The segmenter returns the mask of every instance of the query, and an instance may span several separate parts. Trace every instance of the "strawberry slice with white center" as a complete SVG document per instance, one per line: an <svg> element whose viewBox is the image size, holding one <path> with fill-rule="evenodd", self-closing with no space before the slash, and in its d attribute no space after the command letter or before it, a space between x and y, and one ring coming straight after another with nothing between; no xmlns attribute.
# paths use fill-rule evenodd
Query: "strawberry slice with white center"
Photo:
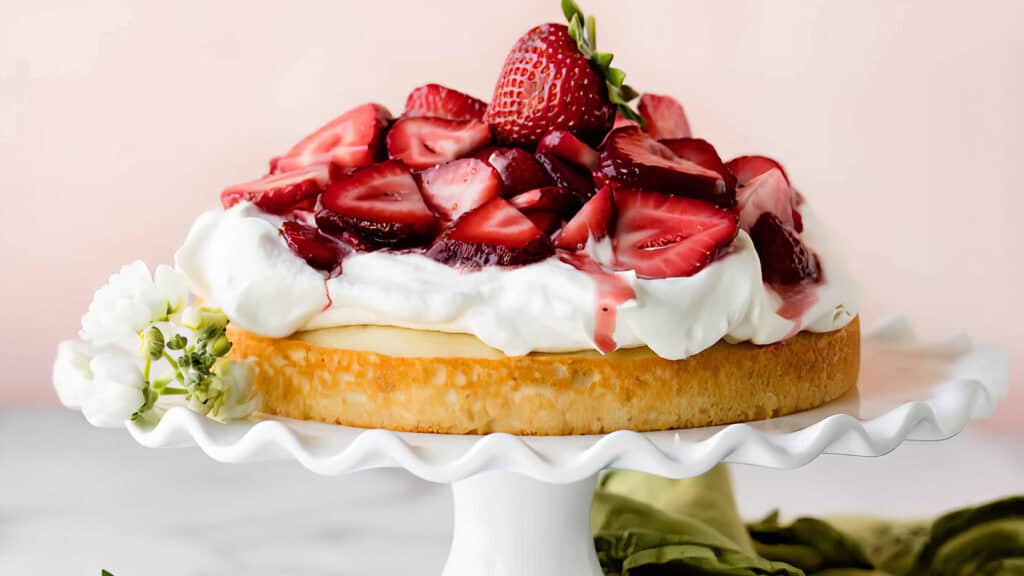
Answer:
<svg viewBox="0 0 1024 576"><path fill-rule="evenodd" d="M772 169L776 169L780 171L788 184L789 180L787 173L781 164L773 159L763 156L750 155L734 158L725 164L735 176L739 185L743 185L758 176Z"/></svg>
<svg viewBox="0 0 1024 576"><path fill-rule="evenodd" d="M443 219L452 220L500 195L502 191L503 183L497 171L487 163L475 158L465 158L456 160L428 169L419 175L422 195L427 204Z"/></svg>
<svg viewBox="0 0 1024 576"><path fill-rule="evenodd" d="M402 118L393 125L386 138L388 154L391 158L400 159L412 169L425 169L435 165L468 155L487 145L490 140L490 129L487 124L477 120L460 121L426 117Z"/></svg>
<svg viewBox="0 0 1024 576"><path fill-rule="evenodd" d="M286 221L281 226L280 233L293 252L305 260L311 266L320 270L330 271L337 267L343 254L342 249L336 241L319 232L318 228L292 221Z"/></svg>
<svg viewBox="0 0 1024 576"><path fill-rule="evenodd" d="M695 163L707 169L717 172L724 180L728 189L735 190L736 184L736 178L722 160L714 147L708 141L697 138L678 138L659 141L672 151L676 156Z"/></svg>
<svg viewBox="0 0 1024 576"><path fill-rule="evenodd" d="M288 172L319 163L332 163L339 166L353 168L367 165L384 158L384 134L392 115L384 106L375 103L367 103L348 111L304 138L290 149L286 154L271 161L271 167L273 172Z"/></svg>
<svg viewBox="0 0 1024 576"><path fill-rule="evenodd" d="M773 168L753 178L737 190L737 199L739 210L739 224L742 229L749 232L762 214L769 213L774 214L786 227L795 228L790 188L782 172Z"/></svg>
<svg viewBox="0 0 1024 576"><path fill-rule="evenodd" d="M554 186L546 186L521 193L508 200L511 204L524 213L539 212L548 212L570 216L579 205L575 198L562 188Z"/></svg>
<svg viewBox="0 0 1024 576"><path fill-rule="evenodd" d="M637 127L624 127L613 131L608 137L604 149L601 153L599 166L593 173L599 187L610 181L626 188L655 191L709 201L723 208L732 208L735 204L735 195L718 172L705 168L696 163L676 156L669 148L657 141Z"/></svg>
<svg viewBox="0 0 1024 576"><path fill-rule="evenodd" d="M727 163L728 168L734 173L741 188L737 192L737 196L751 197L752 192L743 190L752 181L770 171L775 170L781 174L789 194L789 201L791 208L789 216L784 215L781 198L771 204L776 208L772 210L784 223L792 226L798 233L803 231L803 224L801 215L798 209L803 200L801 194L793 187L783 166L775 160L764 156L750 155L735 158ZM760 211L743 218L744 229L748 231L761 212Z"/></svg>
<svg viewBox="0 0 1024 576"><path fill-rule="evenodd" d="M645 191L620 189L615 191L614 198L618 214L614 235L615 261L618 268L634 270L641 278L657 278L690 276L705 268L720 253L730 245L737 233L737 221L735 213L700 200Z"/></svg>
<svg viewBox="0 0 1024 576"><path fill-rule="evenodd" d="M537 152L548 153L590 171L597 167L599 160L599 154L589 146L581 141L577 137L567 130L553 130L538 141Z"/></svg>
<svg viewBox="0 0 1024 576"><path fill-rule="evenodd" d="M454 120L466 120L473 119L482 121L487 107L487 103L456 90L434 83L415 88L408 96L405 104L404 117L426 116Z"/></svg>
<svg viewBox="0 0 1024 576"><path fill-rule="evenodd" d="M414 246L430 239L435 228L436 218L427 206L411 173L401 162L392 160L370 165L359 169L331 184L321 196L316 216L317 225L326 232L337 233L348 232L378 247L403 247Z"/></svg>
<svg viewBox="0 0 1024 576"><path fill-rule="evenodd" d="M605 186L592 197L563 228L555 240L556 247L574 251L583 249L591 238L597 240L607 236L614 212L611 186Z"/></svg>
<svg viewBox="0 0 1024 576"><path fill-rule="evenodd" d="M223 207L227 209L242 201L252 202L264 211L275 214L285 214L294 210L311 210L319 193L324 190L330 179L330 168L326 165L320 164L306 167L290 173L268 175L257 180L235 185L225 189L220 196Z"/></svg>
<svg viewBox="0 0 1024 576"><path fill-rule="evenodd" d="M676 100L670 96L653 94L648 94L641 95L638 106L639 115L644 119L646 131L656 140L691 137L690 127L682 105Z"/></svg>
<svg viewBox="0 0 1024 576"><path fill-rule="evenodd" d="M428 257L453 266L479 267L492 265L503 266L523 265L545 259L553 254L553 247L547 235L507 201L499 197L465 214L438 238L427 252Z"/></svg>

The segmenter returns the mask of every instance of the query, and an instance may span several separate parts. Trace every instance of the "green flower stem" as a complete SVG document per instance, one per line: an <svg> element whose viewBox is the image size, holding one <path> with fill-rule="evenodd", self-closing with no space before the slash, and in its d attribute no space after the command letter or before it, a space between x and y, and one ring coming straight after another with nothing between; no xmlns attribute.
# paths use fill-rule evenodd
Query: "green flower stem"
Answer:
<svg viewBox="0 0 1024 576"><path fill-rule="evenodd" d="M178 363L167 351L163 351L163 358L171 365L174 370L175 374L175 379L185 385L185 380Z"/></svg>
<svg viewBox="0 0 1024 576"><path fill-rule="evenodd" d="M161 393L161 395L186 395L190 392L183 388L165 388Z"/></svg>

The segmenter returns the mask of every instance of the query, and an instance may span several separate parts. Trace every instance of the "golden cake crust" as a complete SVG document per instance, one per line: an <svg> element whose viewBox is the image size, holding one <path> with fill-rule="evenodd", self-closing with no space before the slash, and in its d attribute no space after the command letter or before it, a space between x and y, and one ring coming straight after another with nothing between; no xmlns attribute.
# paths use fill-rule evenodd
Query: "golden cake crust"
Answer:
<svg viewBox="0 0 1024 576"><path fill-rule="evenodd" d="M856 384L860 360L860 323L857 317L843 329L819 334L804 332L776 344L764 346L719 343L697 355L678 361L663 359L646 348L622 350L605 356L592 352L507 357L499 353L480 357L397 355L310 343L312 332L286 339L270 339L229 326L233 358L253 358L258 370L255 386L263 396L263 413L361 427L408 431L471 434L499 432L527 435L599 434L622 429L642 431L708 426L767 418L812 408L840 397ZM468 336L431 333L433 338L473 338ZM392 331L417 332L394 328L379 328Z"/></svg>

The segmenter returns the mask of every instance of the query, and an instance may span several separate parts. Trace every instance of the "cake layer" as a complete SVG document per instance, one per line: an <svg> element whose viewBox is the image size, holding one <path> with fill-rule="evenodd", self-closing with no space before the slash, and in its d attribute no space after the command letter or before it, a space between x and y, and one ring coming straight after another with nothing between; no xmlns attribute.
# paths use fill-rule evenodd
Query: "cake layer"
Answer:
<svg viewBox="0 0 1024 576"><path fill-rule="evenodd" d="M259 371L255 385L262 395L264 413L361 427L423 432L475 434L498 432L531 435L595 434L624 429L642 431L706 426L768 418L818 406L844 394L856 384L860 357L859 318L840 329L825 333L802 333L775 344L764 346L720 342L698 354L682 360L668 360L643 347L620 350L604 356L592 351L506 356L471 336L393 328L364 326L327 329L300 333L288 339L265 338L230 326L233 358L252 358Z"/></svg>

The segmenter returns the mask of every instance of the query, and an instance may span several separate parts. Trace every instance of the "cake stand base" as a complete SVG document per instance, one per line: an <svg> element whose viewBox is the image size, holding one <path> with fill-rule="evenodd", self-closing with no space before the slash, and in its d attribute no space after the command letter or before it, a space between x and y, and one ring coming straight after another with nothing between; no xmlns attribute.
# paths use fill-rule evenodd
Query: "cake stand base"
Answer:
<svg viewBox="0 0 1024 576"><path fill-rule="evenodd" d="M564 484L545 483L512 472L486 472L453 483L454 509L454 528L451 549L442 576L563 576L570 574L581 576L602 576L596 554L590 529L590 512L597 476L592 476L581 481Z"/></svg>

